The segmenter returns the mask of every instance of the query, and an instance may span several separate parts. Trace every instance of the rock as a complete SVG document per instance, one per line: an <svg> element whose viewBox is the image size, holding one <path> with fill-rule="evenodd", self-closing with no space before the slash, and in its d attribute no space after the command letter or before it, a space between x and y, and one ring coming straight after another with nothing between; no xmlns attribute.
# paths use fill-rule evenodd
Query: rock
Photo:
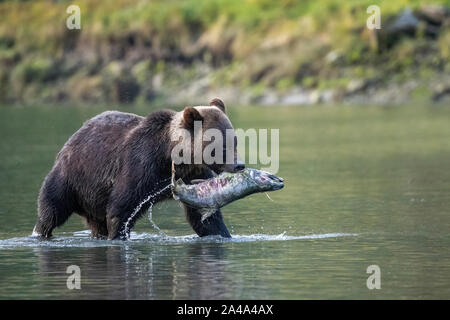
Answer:
<svg viewBox="0 0 450 320"><path fill-rule="evenodd" d="M450 92L450 84L441 84L441 85L437 87L435 91L433 92L432 99L436 102L441 101L447 98L449 98Z"/></svg>
<svg viewBox="0 0 450 320"><path fill-rule="evenodd" d="M320 97L320 102L322 103L326 103L330 102L334 100L334 96L335 94L333 90L329 89L330 90L325 90L321 92Z"/></svg>
<svg viewBox="0 0 450 320"><path fill-rule="evenodd" d="M393 23L390 27L390 32L396 33L401 32L408 32L415 31L419 23L419 19L417 19L413 12L410 8L406 8L401 12L397 16Z"/></svg>
<svg viewBox="0 0 450 320"><path fill-rule="evenodd" d="M267 91L269 92L266 92L262 95L258 97L255 99L255 103L263 105L274 105L278 103L279 103L280 100L277 94L274 92L270 90Z"/></svg>
<svg viewBox="0 0 450 320"><path fill-rule="evenodd" d="M387 19L387 26L381 32L384 41L387 41L389 47L390 42L396 42L399 36L406 34L411 36L415 36L417 31L423 31L424 34L431 37L435 37L439 34L440 28L443 25L450 24L450 9L446 7L434 6L429 5L417 10L413 11L409 8L407 8L402 11L393 19Z"/></svg>
<svg viewBox="0 0 450 320"><path fill-rule="evenodd" d="M120 61L112 61L104 68L103 72L108 73L109 76L116 77L120 77L121 73L122 73L123 69L122 65Z"/></svg>
<svg viewBox="0 0 450 320"><path fill-rule="evenodd" d="M415 14L420 20L424 20L432 24L440 25L445 24L446 20L450 19L450 9L446 7L443 7L435 5L428 5L423 8L419 9L415 12Z"/></svg>
<svg viewBox="0 0 450 320"><path fill-rule="evenodd" d="M317 104L321 102L321 98L322 98L319 90L313 90L309 95L309 99L312 104Z"/></svg>
<svg viewBox="0 0 450 320"><path fill-rule="evenodd" d="M162 89L164 77L163 73L159 73L153 76L151 81L152 87L154 90L158 90Z"/></svg>
<svg viewBox="0 0 450 320"><path fill-rule="evenodd" d="M335 50L333 50L328 53L325 58L328 63L334 63L341 58L341 55Z"/></svg>
<svg viewBox="0 0 450 320"><path fill-rule="evenodd" d="M366 81L362 79L352 79L348 84L346 89L347 91L347 93L354 93L360 91L362 91L366 86Z"/></svg>
<svg viewBox="0 0 450 320"><path fill-rule="evenodd" d="M373 78L371 79L352 79L348 84L346 90L346 95L349 95L361 92L366 91L378 83L378 79Z"/></svg>
<svg viewBox="0 0 450 320"><path fill-rule="evenodd" d="M312 104L310 97L310 93L306 92L301 89L292 92L286 95L281 99L280 103L283 105L307 105Z"/></svg>

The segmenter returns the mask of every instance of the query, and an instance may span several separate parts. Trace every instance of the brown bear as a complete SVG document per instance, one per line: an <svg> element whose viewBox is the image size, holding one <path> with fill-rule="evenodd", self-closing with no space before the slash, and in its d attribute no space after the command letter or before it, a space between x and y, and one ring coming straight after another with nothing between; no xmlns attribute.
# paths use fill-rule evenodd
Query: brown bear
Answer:
<svg viewBox="0 0 450 320"><path fill-rule="evenodd" d="M236 139L231 143L225 138L226 132L233 128L226 112L224 103L218 99L213 99L209 106L187 107L182 111L163 110L152 113L145 117L116 111L107 111L87 121L83 125L65 144L57 156L53 167L43 182L38 199L38 219L32 234L47 238L51 237L53 229L64 224L74 211L85 219L92 232L93 237L106 239L127 239L130 231L136 221L150 205L171 198L171 190L167 187L171 178L172 150L177 142L170 137L179 131L192 132L195 121L201 121L202 130L213 128L220 130L224 138L224 151L234 153L234 162L230 163L183 163L175 165L177 176L188 182L195 179L205 179L223 171L236 172L244 169L245 165L240 161L236 151ZM224 223L220 209L203 223L199 211L184 205L188 223L199 236L216 235L231 237Z"/></svg>

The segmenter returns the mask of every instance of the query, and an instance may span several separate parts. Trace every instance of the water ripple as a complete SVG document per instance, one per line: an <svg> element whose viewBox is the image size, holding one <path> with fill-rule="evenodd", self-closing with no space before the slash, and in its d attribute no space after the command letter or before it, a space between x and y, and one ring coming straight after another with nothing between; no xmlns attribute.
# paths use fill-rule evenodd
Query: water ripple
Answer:
<svg viewBox="0 0 450 320"><path fill-rule="evenodd" d="M295 235L286 235L286 232L275 235L265 234L235 235L231 238L224 238L220 236L209 236L201 238L194 234L181 236L170 236L162 234L146 233L138 233L132 232L129 241L113 240L99 240L90 238L90 230L84 230L82 231L74 232L72 236L65 236L55 237L50 240L43 240L34 236L22 237L0 240L0 249L8 249L20 247L91 247L118 246L132 244L143 244L147 243L166 244L195 243L201 242L204 243L226 243L230 242L234 243L245 242L270 241L308 240L315 239L322 239L355 236L359 234L345 233L334 233L316 234L293 236Z"/></svg>

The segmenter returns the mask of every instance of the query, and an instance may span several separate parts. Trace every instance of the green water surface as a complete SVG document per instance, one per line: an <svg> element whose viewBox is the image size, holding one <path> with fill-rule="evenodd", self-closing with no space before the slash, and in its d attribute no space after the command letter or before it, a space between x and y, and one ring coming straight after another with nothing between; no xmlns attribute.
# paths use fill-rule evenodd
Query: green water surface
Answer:
<svg viewBox="0 0 450 320"><path fill-rule="evenodd" d="M29 107L12 107L0 106L0 299L7 299L254 299L449 299L450 292L450 109L444 106L358 107L262 107L230 108L229 114L235 128L276 128L280 130L279 175L285 179L285 189L270 194L272 201L263 194L257 194L231 204L223 209L225 221L236 240L209 239L198 241L187 224L179 204L173 201L158 205L153 212L153 219L167 236L159 235L145 216L137 222L135 239L125 242L111 242L80 237L75 233L86 229L79 217L74 214L64 226L56 230L54 243L44 244L29 238L36 218L36 201L41 183L52 166L56 154L68 138L89 118L109 108ZM81 290L69 290L66 285L68 265L79 265L81 272ZM381 289L368 290L366 283L370 264L379 266L381 273ZM120 108L143 115L151 111L150 107Z"/></svg>

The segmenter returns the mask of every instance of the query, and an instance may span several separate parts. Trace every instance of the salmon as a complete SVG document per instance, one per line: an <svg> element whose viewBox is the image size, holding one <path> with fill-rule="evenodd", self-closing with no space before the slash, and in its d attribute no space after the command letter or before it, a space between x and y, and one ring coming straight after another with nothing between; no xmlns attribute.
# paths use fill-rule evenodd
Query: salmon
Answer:
<svg viewBox="0 0 450 320"><path fill-rule="evenodd" d="M243 198L251 194L278 190L284 187L283 179L273 174L256 169L248 168L236 173L232 173L224 172L210 179L197 181L197 183L191 184L185 184L182 179L174 180L175 174L173 164L172 167L172 180L171 187L174 199L178 200L193 208L197 208L202 213L202 222L220 208L232 202Z"/></svg>

